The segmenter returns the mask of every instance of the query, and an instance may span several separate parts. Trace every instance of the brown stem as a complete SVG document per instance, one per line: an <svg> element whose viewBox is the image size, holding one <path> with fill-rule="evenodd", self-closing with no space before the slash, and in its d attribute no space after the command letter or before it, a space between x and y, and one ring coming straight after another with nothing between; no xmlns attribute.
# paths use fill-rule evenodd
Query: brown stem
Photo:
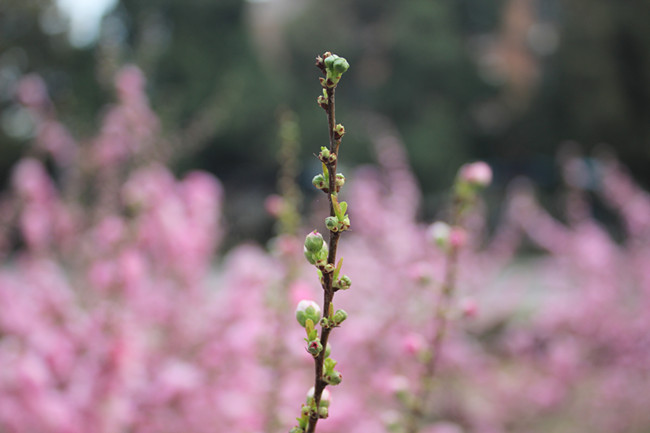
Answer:
<svg viewBox="0 0 650 433"><path fill-rule="evenodd" d="M329 191L328 195L330 211L330 216L335 217L334 204L332 199L332 195L336 190L336 173L339 146L341 140L335 139L335 88L327 88L326 92L328 97L327 112L329 132L330 152L337 157L332 163L327 164L329 179ZM323 378L323 366L325 358L325 351L332 328L322 328L320 341L323 349L319 355L314 358L315 362L314 396L315 406L318 409L322 394L327 385ZM333 273L323 273L322 287L324 292L323 305L322 311L325 316L329 311L329 305L332 303L334 295L333 284ZM328 264L335 266L338 243L340 236L340 232L330 232L329 243ZM314 433L319 418L317 413L311 413L307 433Z"/></svg>

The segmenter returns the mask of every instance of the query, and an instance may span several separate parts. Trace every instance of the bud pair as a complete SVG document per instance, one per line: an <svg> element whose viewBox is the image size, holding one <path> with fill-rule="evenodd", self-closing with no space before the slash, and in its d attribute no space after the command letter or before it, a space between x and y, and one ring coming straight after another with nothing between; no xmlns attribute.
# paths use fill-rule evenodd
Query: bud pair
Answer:
<svg viewBox="0 0 650 433"><path fill-rule="evenodd" d="M341 309L336 311L336 313L329 317L322 318L320 323L323 328L331 328L340 326L342 322L348 318L348 313ZM325 355L328 355L327 351Z"/></svg>
<svg viewBox="0 0 650 433"><path fill-rule="evenodd" d="M320 79L321 84L325 87L331 88L336 87L341 78L342 74L349 69L349 64L346 59L338 56L338 55L327 52L323 55L323 63L326 74L326 79Z"/></svg>
<svg viewBox="0 0 650 433"><path fill-rule="evenodd" d="M335 232L342 232L347 230L350 226L350 220L348 216L345 216L342 221L335 217L330 216L326 218L325 222L326 226L330 231Z"/></svg>
<svg viewBox="0 0 650 433"><path fill-rule="evenodd" d="M322 148L321 146L321 151L318 156L319 160L325 164L330 164L336 161L338 159L337 158L336 154L331 153L331 152L328 148L323 146Z"/></svg>

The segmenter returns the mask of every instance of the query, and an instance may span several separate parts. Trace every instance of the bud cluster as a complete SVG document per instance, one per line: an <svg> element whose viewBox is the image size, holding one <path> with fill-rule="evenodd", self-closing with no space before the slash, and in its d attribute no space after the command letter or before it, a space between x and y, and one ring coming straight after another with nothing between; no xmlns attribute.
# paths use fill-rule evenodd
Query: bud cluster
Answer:
<svg viewBox="0 0 650 433"><path fill-rule="evenodd" d="M336 154L330 152L328 148L323 146L322 148L321 146L321 151L318 156L320 161L327 165L331 164L335 162L337 158Z"/></svg>
<svg viewBox="0 0 650 433"><path fill-rule="evenodd" d="M312 180L312 184L318 189L326 193L329 193L329 178L328 171L324 169L324 173L315 175ZM337 173L335 180L335 189L337 193L340 192L341 187L345 184L345 176L341 173ZM336 154L330 154L328 149L325 155L330 155L326 158L335 161L336 159ZM321 158L322 151L318 159L325 159L325 157Z"/></svg>
<svg viewBox="0 0 650 433"><path fill-rule="evenodd" d="M348 70L349 64L346 59L338 56L329 52L325 52L322 57L318 56L316 65L326 74L326 78L320 78L321 85L326 88L335 88L341 78L342 74Z"/></svg>
<svg viewBox="0 0 650 433"><path fill-rule="evenodd" d="M328 317L322 318L320 323L323 328L331 328L340 326L341 323L347 319L348 315L344 310L340 309L333 314Z"/></svg>

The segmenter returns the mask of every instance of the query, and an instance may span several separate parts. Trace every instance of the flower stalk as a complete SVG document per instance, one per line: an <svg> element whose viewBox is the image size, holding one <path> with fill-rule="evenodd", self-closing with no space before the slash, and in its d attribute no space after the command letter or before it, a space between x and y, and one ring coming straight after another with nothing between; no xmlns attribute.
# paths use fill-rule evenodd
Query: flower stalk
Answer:
<svg viewBox="0 0 650 433"><path fill-rule="evenodd" d="M301 302L303 311L297 314L298 321L306 330L307 351L314 357L314 384L307 402L302 407L298 423L290 432L295 433L314 433L319 419L329 417L328 406L323 405L323 396L328 385L338 385L342 379L342 374L335 369L337 362L330 357L331 347L328 343L330 333L348 317L344 310L334 310L333 298L336 291L348 289L352 283L347 275L340 275L342 260L337 263L337 250L341 233L350 227L350 220L347 214L347 203L339 201L338 195L345 182L345 177L337 172L338 152L345 130L342 124L336 124L335 113L335 90L342 75L350 66L344 58L328 52L316 58L316 65L326 77L319 79L323 89L322 94L317 98L317 102L326 112L328 124L329 147L322 147L318 156L323 168L323 172L314 177L313 183L316 188L327 194L329 202L329 215L324 222L330 233L328 243L323 242L321 235L314 231L309 234L305 241L305 256L309 263L316 267L323 291L322 319L314 321L312 317L307 317L309 313L305 306L309 305L315 310L312 304ZM320 324L320 336L315 325Z"/></svg>

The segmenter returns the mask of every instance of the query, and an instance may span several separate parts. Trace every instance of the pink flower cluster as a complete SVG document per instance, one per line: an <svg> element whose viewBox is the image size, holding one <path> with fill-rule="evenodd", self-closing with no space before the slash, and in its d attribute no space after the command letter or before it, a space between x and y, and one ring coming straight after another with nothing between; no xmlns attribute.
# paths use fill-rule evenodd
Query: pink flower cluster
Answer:
<svg viewBox="0 0 650 433"><path fill-rule="evenodd" d="M0 431L11 433L140 432L207 432L270 433L289 430L312 375L312 358L304 349L304 330L295 323L294 310L301 299L321 299L319 284L303 255L302 240L286 235L275 238L268 249L243 243L215 261L222 232L220 183L211 175L195 171L178 180L160 160L158 123L144 96L144 76L131 66L117 75L118 104L109 111L97 137L79 143L57 120L41 82L35 76L22 83L19 93L37 121L35 152L15 165L9 190L1 203L0 252L4 258L0 281ZM480 433L565 431L620 432L646 431L650 426L650 375L650 265L650 199L611 158L594 163L596 186L586 193L575 177L586 171L583 160L575 157L565 163L569 185L566 217L561 221L546 213L526 186L514 187L498 229L489 236L480 210L469 216L462 236L458 283L434 386L421 421L421 433L464 432ZM354 285L336 299L349 314L344 330L331 338L344 379L332 392L328 419L317 427L320 432L400 432L407 402L420 383L423 361L436 323L432 320L444 271L444 253L431 239L431 229L417 220L420 193L397 138L385 133L377 142L378 166L358 168L347 191L353 225L339 250ZM597 197L622 224L615 236L592 217L589 202ZM476 171L462 174L469 181L487 181L486 166L474 165ZM518 255L522 245L539 250L535 255Z"/></svg>

